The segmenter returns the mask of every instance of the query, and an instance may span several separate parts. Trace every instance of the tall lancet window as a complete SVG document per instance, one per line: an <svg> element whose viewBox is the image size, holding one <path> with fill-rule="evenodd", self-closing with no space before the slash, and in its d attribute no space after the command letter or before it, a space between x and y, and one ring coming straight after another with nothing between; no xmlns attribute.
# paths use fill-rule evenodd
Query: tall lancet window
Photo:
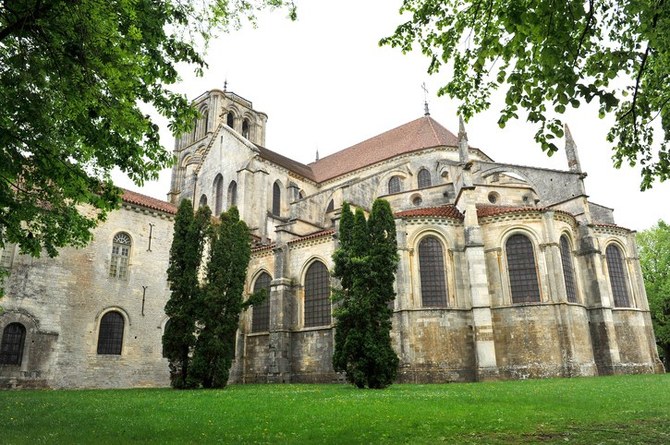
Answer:
<svg viewBox="0 0 670 445"><path fill-rule="evenodd" d="M272 214L278 216L280 215L281 207L281 189L279 183L275 182L273 186L273 191L272 210Z"/></svg>
<svg viewBox="0 0 670 445"><path fill-rule="evenodd" d="M215 216L219 216L223 209L223 178L221 174L218 174L214 180L213 191L214 199L215 197L214 210Z"/></svg>
<svg viewBox="0 0 670 445"><path fill-rule="evenodd" d="M309 327L322 326L331 324L330 279L329 271L323 263L319 261L314 261L309 267L306 273L304 287L304 326Z"/></svg>
<svg viewBox="0 0 670 445"><path fill-rule="evenodd" d="M252 308L252 332L263 332L268 331L269 327L270 292L270 285L272 278L268 273L264 272L255 280L253 291L255 293L265 289L266 293L266 297L261 304L255 304Z"/></svg>
<svg viewBox="0 0 670 445"><path fill-rule="evenodd" d="M576 303L577 301L574 269L572 260L572 256L569 239L564 234L560 239L560 248L563 272L566 289L566 293L568 302Z"/></svg>
<svg viewBox="0 0 670 445"><path fill-rule="evenodd" d="M418 249L421 290L422 306L427 307L447 307L447 284L446 280L443 250L442 245L438 239L434 236L427 236L420 241Z"/></svg>
<svg viewBox="0 0 670 445"><path fill-rule="evenodd" d="M516 234L509 237L506 243L506 252L512 299L512 303L540 302L540 296L533 245L529 238L521 234Z"/></svg>
<svg viewBox="0 0 670 445"><path fill-rule="evenodd" d="M228 207L236 206L237 204L237 185L236 181L233 180L229 185L228 190Z"/></svg>
<svg viewBox="0 0 670 445"><path fill-rule="evenodd" d="M619 247L614 244L610 244L606 249L606 259L609 276L615 307L630 307L630 301L627 283L628 280L622 253Z"/></svg>
<svg viewBox="0 0 670 445"><path fill-rule="evenodd" d="M242 135L243 137L248 139L250 135L250 125L248 120L246 119L244 119L242 126Z"/></svg>

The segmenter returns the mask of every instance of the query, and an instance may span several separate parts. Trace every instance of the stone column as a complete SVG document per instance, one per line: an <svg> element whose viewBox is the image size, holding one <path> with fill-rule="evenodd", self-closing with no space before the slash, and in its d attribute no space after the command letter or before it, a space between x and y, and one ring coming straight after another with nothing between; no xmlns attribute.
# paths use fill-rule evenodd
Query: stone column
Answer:
<svg viewBox="0 0 670 445"><path fill-rule="evenodd" d="M579 228L580 240L578 255L583 265L583 284L585 288L586 303L589 315L591 338L596 366L599 375L615 374L620 365L620 356L612 314L612 301L607 284L609 279L604 272L602 253L599 248L590 225L580 224Z"/></svg>
<svg viewBox="0 0 670 445"><path fill-rule="evenodd" d="M289 383L291 376L291 335L290 331L293 295L291 281L286 275L289 250L287 243L274 249L275 261L275 269L274 274L276 278L270 283L270 308L268 358L268 382L281 383Z"/></svg>
<svg viewBox="0 0 670 445"><path fill-rule="evenodd" d="M547 271L546 275L549 301L553 303L561 303L555 306L555 315L558 328L558 337L562 353L562 371L565 376L579 375L579 366L574 363L576 347L571 331L571 318L568 312L569 308L567 304L567 293L563 271L559 234L554 223L554 211L547 211L543 215L544 238L541 247L543 252Z"/></svg>

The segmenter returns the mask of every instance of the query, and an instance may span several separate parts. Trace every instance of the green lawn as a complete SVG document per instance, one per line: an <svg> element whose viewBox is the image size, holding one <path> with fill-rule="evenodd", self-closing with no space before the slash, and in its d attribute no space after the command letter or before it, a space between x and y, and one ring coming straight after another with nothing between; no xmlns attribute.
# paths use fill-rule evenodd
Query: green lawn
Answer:
<svg viewBox="0 0 670 445"><path fill-rule="evenodd" d="M670 375L643 375L438 385L395 385L385 390L359 390L347 385L236 385L223 390L175 391L167 389L50 391L0 391L0 444L70 443L289 443L388 444L477 443L493 444L542 443L609 443L670 444Z"/></svg>

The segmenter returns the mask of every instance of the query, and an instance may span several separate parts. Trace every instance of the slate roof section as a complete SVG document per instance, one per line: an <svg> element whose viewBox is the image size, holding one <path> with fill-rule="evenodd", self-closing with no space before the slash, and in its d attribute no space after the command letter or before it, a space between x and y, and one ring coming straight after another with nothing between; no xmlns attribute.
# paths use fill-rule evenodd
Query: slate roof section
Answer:
<svg viewBox="0 0 670 445"><path fill-rule="evenodd" d="M322 182L393 157L431 147L441 146L458 147L458 137L452 133L429 116L424 116L413 121L390 130L309 164L317 182Z"/></svg>
<svg viewBox="0 0 670 445"><path fill-rule="evenodd" d="M451 204L449 205L434 207L429 207L402 211L395 213L395 216L399 218L424 217L439 217L455 219L461 221L465 218L456 206Z"/></svg>
<svg viewBox="0 0 670 445"><path fill-rule="evenodd" d="M122 200L127 203L136 205L174 215L177 213L177 207L170 203L135 192L126 189L122 189Z"/></svg>

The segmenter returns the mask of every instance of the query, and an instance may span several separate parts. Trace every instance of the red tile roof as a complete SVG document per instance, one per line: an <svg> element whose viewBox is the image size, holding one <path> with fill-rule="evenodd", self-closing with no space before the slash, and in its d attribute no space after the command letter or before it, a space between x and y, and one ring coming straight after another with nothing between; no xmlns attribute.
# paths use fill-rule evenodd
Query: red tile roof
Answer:
<svg viewBox="0 0 670 445"><path fill-rule="evenodd" d="M308 165L313 173L316 180L321 182L382 161L400 155L427 148L439 146L458 147L458 138L452 133L429 116L425 116L400 126L328 156Z"/></svg>
<svg viewBox="0 0 670 445"><path fill-rule="evenodd" d="M324 236L329 236L334 234L335 230L331 229L327 229L325 230L321 230L301 237L293 240L289 241L289 243L293 243L307 240L317 238Z"/></svg>
<svg viewBox="0 0 670 445"><path fill-rule="evenodd" d="M415 217L440 217L463 220L464 216L455 205L444 205L446 206L435 207L431 207L408 210L395 213L396 217L404 218Z"/></svg>
<svg viewBox="0 0 670 445"><path fill-rule="evenodd" d="M539 212L553 211L557 213L561 213L570 216L574 216L566 211L541 207L531 207L509 206L501 206L478 204L477 207L477 212L478 218L482 218L512 213Z"/></svg>
<svg viewBox="0 0 670 445"><path fill-rule="evenodd" d="M122 189L122 200L127 203L141 206L146 208L163 212L173 215L177 213L177 207L170 203L135 192L126 189Z"/></svg>

